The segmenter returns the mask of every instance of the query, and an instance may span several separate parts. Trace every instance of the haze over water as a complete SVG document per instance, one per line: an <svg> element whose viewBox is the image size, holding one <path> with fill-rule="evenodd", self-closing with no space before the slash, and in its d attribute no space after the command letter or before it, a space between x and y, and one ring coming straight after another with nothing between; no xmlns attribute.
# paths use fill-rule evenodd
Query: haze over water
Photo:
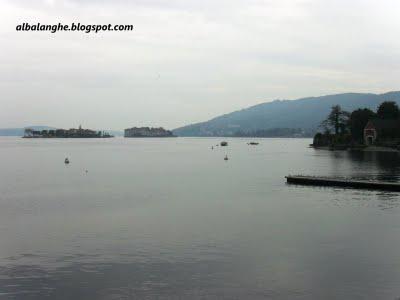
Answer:
<svg viewBox="0 0 400 300"><path fill-rule="evenodd" d="M399 181L400 158L397 153L359 153L320 151L308 148L309 139L258 139L260 146L248 146L249 139L227 139L229 147L213 147L223 139L209 138L134 139L38 139L0 138L0 299L286 299L395 299L400 297L400 194L391 192L294 186L286 185L284 176L288 174L343 176ZM72 162L64 166L65 156ZM229 161L223 160L226 153Z"/></svg>

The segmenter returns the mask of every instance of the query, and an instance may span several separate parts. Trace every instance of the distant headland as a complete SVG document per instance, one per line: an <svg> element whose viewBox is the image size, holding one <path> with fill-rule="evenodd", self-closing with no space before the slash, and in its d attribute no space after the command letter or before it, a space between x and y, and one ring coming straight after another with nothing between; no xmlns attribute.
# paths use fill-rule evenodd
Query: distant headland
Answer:
<svg viewBox="0 0 400 300"><path fill-rule="evenodd" d="M381 94L363 93L349 93L303 98L295 100L277 100L270 102L266 102L233 112L221 115L209 120L177 128L173 130L174 134L180 136L196 136L209 137L220 136L233 137L237 136L242 137L311 137L318 132L319 126L324 119L325 115L329 114L332 106L339 105L346 111L353 111L359 108L368 108L374 111L383 101L393 101L400 105L400 90Z"/></svg>
<svg viewBox="0 0 400 300"><path fill-rule="evenodd" d="M172 132L161 127L157 128L143 127L135 127L131 128L125 129L124 133L124 137L130 138L151 137L176 137Z"/></svg>
<svg viewBox="0 0 400 300"><path fill-rule="evenodd" d="M40 130L36 130L29 128L25 128L23 138L109 138L114 137L107 132L101 131L97 131L89 129L83 129L80 125L78 129L74 128L68 129L58 129Z"/></svg>

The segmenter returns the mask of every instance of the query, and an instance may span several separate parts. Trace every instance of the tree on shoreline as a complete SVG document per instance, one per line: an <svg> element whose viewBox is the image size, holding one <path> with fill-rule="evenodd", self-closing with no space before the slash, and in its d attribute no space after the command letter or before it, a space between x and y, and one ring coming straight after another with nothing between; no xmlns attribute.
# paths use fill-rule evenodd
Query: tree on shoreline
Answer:
<svg viewBox="0 0 400 300"><path fill-rule="evenodd" d="M354 140L359 141L363 141L364 129L369 120L375 117L376 113L371 110L367 108L363 108L365 109L358 109L354 111L351 113L349 123L351 135L353 139Z"/></svg>
<svg viewBox="0 0 400 300"><path fill-rule="evenodd" d="M344 134L348 128L350 113L346 111L342 110L341 106L340 105L336 105L331 108L331 111L327 118L323 121L322 121L321 125L325 130L325 132L329 133L333 128L335 135L336 135L340 134L338 133Z"/></svg>
<svg viewBox="0 0 400 300"><path fill-rule="evenodd" d="M398 119L400 116L400 111L398 105L393 101L386 101L382 103L381 103L378 108L377 111L377 115L379 118L386 119Z"/></svg>

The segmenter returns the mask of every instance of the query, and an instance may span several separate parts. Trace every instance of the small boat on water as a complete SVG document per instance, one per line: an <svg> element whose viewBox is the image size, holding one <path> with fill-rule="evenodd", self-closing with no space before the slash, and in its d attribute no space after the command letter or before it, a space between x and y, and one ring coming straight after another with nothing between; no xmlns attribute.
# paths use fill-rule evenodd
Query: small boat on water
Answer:
<svg viewBox="0 0 400 300"><path fill-rule="evenodd" d="M65 158L65 159L64 163L67 164L69 164L70 163L68 158Z"/></svg>
<svg viewBox="0 0 400 300"><path fill-rule="evenodd" d="M248 145L259 145L259 143L257 142L249 142Z"/></svg>
<svg viewBox="0 0 400 300"><path fill-rule="evenodd" d="M228 146L228 142L224 141L223 141L219 144L222 146Z"/></svg>

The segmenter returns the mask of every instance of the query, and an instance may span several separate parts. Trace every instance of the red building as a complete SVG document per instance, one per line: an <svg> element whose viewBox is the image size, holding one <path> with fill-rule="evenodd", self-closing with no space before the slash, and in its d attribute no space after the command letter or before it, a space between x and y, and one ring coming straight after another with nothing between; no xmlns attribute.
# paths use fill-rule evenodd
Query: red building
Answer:
<svg viewBox="0 0 400 300"><path fill-rule="evenodd" d="M392 119L373 119L368 121L368 122L364 129L364 141L366 145L371 145L375 144L377 140L382 141L392 140L396 140L400 138L400 120Z"/></svg>

